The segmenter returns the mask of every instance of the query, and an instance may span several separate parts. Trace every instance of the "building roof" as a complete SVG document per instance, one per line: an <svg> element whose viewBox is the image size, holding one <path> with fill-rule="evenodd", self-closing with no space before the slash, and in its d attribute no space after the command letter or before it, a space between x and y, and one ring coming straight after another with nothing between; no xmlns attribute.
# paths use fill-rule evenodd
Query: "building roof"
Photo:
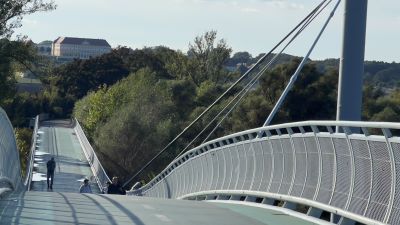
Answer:
<svg viewBox="0 0 400 225"><path fill-rule="evenodd" d="M96 39L84 38L66 37L59 37L52 43L57 44L66 44L79 45L83 45L100 46L111 47L107 41L103 39Z"/></svg>
<svg viewBox="0 0 400 225"><path fill-rule="evenodd" d="M38 45L50 45L54 42L47 40L45 41L41 41L43 42L38 43Z"/></svg>

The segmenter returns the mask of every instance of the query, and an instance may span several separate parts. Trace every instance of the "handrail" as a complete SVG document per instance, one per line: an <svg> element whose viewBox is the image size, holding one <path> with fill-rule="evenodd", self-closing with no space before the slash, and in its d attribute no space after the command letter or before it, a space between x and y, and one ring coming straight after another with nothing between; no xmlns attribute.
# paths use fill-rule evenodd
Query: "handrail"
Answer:
<svg viewBox="0 0 400 225"><path fill-rule="evenodd" d="M400 222L395 215L400 209L395 202L399 201L397 193L400 189L396 184L400 171L397 165L400 161L400 137L392 135L391 131L400 130L400 123L377 122L329 121L304 121L257 128L236 133L210 141L194 148L172 162L159 174L146 185L127 194L142 194L146 196L170 198L184 198L201 194L209 195L209 199L223 197L230 193L261 193L255 197L269 195L274 196L278 199L301 205L303 198L310 207L315 207L332 213L341 216L342 220L350 219L368 224L396 224ZM220 177L226 177L234 182L226 182Z"/></svg>
<svg viewBox="0 0 400 225"><path fill-rule="evenodd" d="M248 137L248 141L249 140L260 137L258 137L260 133L265 133L273 131L278 131L282 129L287 129L300 128L304 130L304 127L308 127L317 126L321 127L356 128L370 128L387 129L400 130L400 123L384 122L370 122L348 121L318 121L314 120L310 121L295 122L273 125L251 129L244 131L239 132L209 141L190 150L178 158L172 161L162 172L141 188L142 191L147 188L149 184L154 183L154 181L158 181L162 176L166 176L168 173L167 171L173 167L174 167L174 164L182 164L180 163L199 154L198 151L203 152L207 152L208 150L207 146L211 146L211 149L218 142L220 146L224 146L223 142L229 140L233 140L237 143L242 137L250 135L253 137ZM331 129L331 133L333 133L335 129Z"/></svg>
<svg viewBox="0 0 400 225"><path fill-rule="evenodd" d="M93 148L89 142L79 122L76 118L74 118L75 124L75 131L84 153L90 165L92 171L95 176L96 181L101 191L104 192L106 189L105 183L108 182L106 181L111 182L111 181L104 169L95 152Z"/></svg>
<svg viewBox="0 0 400 225"><path fill-rule="evenodd" d="M2 197L11 191L13 191L15 187L14 186L13 182L8 178L4 177L0 177L0 199L2 199Z"/></svg>
<svg viewBox="0 0 400 225"><path fill-rule="evenodd" d="M4 190L15 190L21 188L22 181L21 176L21 172L20 161L16 141L13 127L5 111L0 107L0 155L4 157L0 157L0 188L4 188L2 194Z"/></svg>
<svg viewBox="0 0 400 225"><path fill-rule="evenodd" d="M293 203L303 204L329 212L345 216L347 218L352 219L361 223L365 224L382 225L387 225L384 223L380 223L364 217L350 213L348 211L338 208L305 199L286 195L277 194L261 192L253 191L245 191L223 190L216 191L205 191L186 195L179 198L180 199L189 199L194 197L212 195L223 195L250 196L254 196L273 199L278 199L286 201L289 201Z"/></svg>
<svg viewBox="0 0 400 225"><path fill-rule="evenodd" d="M37 139L39 123L39 116L38 114L35 118L35 122L34 129L32 135L30 152L28 164L26 170L24 185L26 186L28 192L29 190L30 192L32 179L34 163L35 150L36 152Z"/></svg>

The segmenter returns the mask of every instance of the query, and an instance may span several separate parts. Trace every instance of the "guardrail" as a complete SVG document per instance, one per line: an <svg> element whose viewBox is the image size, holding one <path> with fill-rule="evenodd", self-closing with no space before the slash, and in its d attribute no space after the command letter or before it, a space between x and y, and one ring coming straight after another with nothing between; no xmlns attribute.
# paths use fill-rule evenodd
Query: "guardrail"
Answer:
<svg viewBox="0 0 400 225"><path fill-rule="evenodd" d="M93 148L89 142L82 128L79 123L76 119L74 119L76 124L74 129L86 157L90 165L92 171L95 176L94 176L99 187L102 192L105 192L106 188L106 183L107 181L111 182L111 181L106 173L93 149Z"/></svg>
<svg viewBox="0 0 400 225"><path fill-rule="evenodd" d="M13 128L4 110L0 106L0 195L5 192L21 188L22 181L21 178L21 172L19 156L18 152Z"/></svg>
<svg viewBox="0 0 400 225"><path fill-rule="evenodd" d="M391 131L400 129L400 123L331 121L308 121L257 128L230 135L210 141L189 151L174 161L162 172L142 188L129 194L139 193L150 197L207 200L239 200L278 205L277 201L281 201L283 207L294 209L300 205L308 207L307 215L319 217L324 213L330 213L330 222L341 224L352 224L356 221L366 224L400 224L400 137L393 136ZM354 130L360 130L361 134L353 133ZM336 128L344 133L335 133Z"/></svg>
<svg viewBox="0 0 400 225"><path fill-rule="evenodd" d="M26 187L28 192L29 191L30 191L32 179L34 164L34 158L36 149L38 132L39 122L39 116L38 114L35 118L34 128L33 131L32 136L30 153L28 163L27 161L27 166L26 171L24 184Z"/></svg>

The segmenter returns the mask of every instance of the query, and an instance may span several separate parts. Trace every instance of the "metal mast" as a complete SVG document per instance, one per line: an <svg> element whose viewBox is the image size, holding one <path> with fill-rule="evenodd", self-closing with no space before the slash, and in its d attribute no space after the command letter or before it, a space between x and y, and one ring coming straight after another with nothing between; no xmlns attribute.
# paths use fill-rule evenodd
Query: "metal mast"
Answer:
<svg viewBox="0 0 400 225"><path fill-rule="evenodd" d="M346 0L345 4L343 36L342 55L340 62L339 80L338 89L337 115L336 120L361 121L362 101L362 88L364 69L365 38L366 34L367 6L368 0Z"/></svg>

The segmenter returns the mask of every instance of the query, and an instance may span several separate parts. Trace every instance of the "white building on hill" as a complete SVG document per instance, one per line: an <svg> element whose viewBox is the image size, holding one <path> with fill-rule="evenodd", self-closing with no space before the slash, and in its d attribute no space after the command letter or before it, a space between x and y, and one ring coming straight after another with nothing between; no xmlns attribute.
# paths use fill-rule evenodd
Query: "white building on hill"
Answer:
<svg viewBox="0 0 400 225"><path fill-rule="evenodd" d="M95 57L103 54L108 53L112 50L111 47L107 41L103 39L76 38L72 37L58 37L52 44L52 49L51 56L58 57L66 59L70 58L71 59L77 58L80 59L87 59L91 57Z"/></svg>

